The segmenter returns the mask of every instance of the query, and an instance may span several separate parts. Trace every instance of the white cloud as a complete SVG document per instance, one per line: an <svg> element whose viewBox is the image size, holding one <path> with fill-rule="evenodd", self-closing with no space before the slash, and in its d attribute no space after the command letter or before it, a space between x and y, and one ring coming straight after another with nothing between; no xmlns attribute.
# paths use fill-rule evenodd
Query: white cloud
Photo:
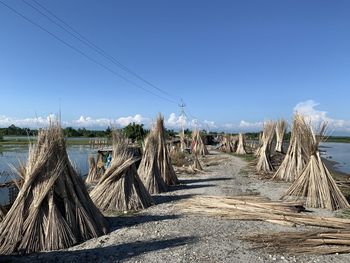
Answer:
<svg viewBox="0 0 350 263"><path fill-rule="evenodd" d="M321 105L313 100L309 100L298 103L294 108L294 112L298 112L303 115L309 120L310 120L313 125L317 127L321 122L326 121L328 124L328 128L330 129L331 133L334 132L340 133L345 132L350 132L350 120L347 120L335 119L328 116L328 112L323 110L316 109L316 107Z"/></svg>
<svg viewBox="0 0 350 263"><path fill-rule="evenodd" d="M243 120L241 120L239 124L239 126L240 128L254 130L254 129L258 130L262 128L263 126L263 122L250 122Z"/></svg>
<svg viewBox="0 0 350 263"><path fill-rule="evenodd" d="M56 119L56 117L54 114L50 114L46 117L44 117L38 116L40 117L24 118L21 119L9 117L8 116L0 115L0 127L7 127L13 124L16 126L21 127L37 128L47 126L50 120L52 121Z"/></svg>

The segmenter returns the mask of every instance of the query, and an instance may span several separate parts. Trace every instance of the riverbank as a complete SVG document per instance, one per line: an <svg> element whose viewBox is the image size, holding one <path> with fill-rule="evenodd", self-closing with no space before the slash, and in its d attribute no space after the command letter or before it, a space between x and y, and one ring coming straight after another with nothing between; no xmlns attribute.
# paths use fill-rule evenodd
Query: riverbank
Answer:
<svg viewBox="0 0 350 263"><path fill-rule="evenodd" d="M269 180L259 180L250 163L243 158L213 151L210 156L200 159L206 172L193 175L179 174L181 185L171 188L169 192L154 196L157 205L136 213L123 215L124 216L109 214L108 219L111 226L111 232L106 235L83 243L68 249L54 252L40 253L22 257L12 257L2 258L14 262L238 262L350 262L350 255L329 255L325 256L307 255L270 254L263 249L253 249L253 244L241 240L241 237L250 234L289 231L297 231L316 228L299 226L295 227L285 226L264 222L228 219L203 215L184 213L178 206L187 199L197 195L235 196L240 195L261 195L277 201L291 184L283 182L276 182ZM335 216L333 212L321 209L310 209L314 215Z"/></svg>

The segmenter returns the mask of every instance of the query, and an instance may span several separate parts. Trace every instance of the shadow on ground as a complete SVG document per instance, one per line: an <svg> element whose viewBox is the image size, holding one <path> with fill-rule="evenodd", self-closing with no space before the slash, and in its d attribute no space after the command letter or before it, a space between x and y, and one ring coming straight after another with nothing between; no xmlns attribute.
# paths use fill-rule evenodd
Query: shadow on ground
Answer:
<svg viewBox="0 0 350 263"><path fill-rule="evenodd" d="M178 184L180 185L172 186L168 187L168 191L166 192L171 192L181 190L195 189L207 187L211 187L216 186L213 184ZM181 181L180 183L182 183Z"/></svg>
<svg viewBox="0 0 350 263"><path fill-rule="evenodd" d="M217 178L213 177L215 178L211 178L195 179L181 179L180 182L182 184L188 184L204 182L219 181L225 181L232 180L232 178L222 177Z"/></svg>
<svg viewBox="0 0 350 263"><path fill-rule="evenodd" d="M113 216L107 217L109 224L110 228L110 232L111 232L124 227L129 227L149 222L153 222L167 220L175 219L179 217L180 216L172 215L166 215L162 216L158 215L136 214L130 214L132 215L120 216Z"/></svg>
<svg viewBox="0 0 350 263"><path fill-rule="evenodd" d="M26 256L0 256L0 262L54 262L58 263L65 262L117 262L149 252L154 251L186 245L195 241L195 237L179 237L177 238L159 240L139 241L104 247L72 251L58 251L38 253ZM100 242L102 247L103 243L104 242Z"/></svg>
<svg viewBox="0 0 350 263"><path fill-rule="evenodd" d="M184 199L187 199L193 197L193 195L191 194L186 194L184 195L161 195L153 196L153 198L156 205L160 204L172 202L177 201Z"/></svg>

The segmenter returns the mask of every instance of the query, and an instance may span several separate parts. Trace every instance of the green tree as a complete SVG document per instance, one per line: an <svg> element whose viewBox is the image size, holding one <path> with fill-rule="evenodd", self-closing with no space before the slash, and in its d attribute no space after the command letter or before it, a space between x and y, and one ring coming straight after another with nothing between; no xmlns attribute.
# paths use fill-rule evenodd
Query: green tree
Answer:
<svg viewBox="0 0 350 263"><path fill-rule="evenodd" d="M127 126L123 128L123 131L126 137L130 139L134 142L143 140L146 134L146 132L144 128L142 127L145 125L141 124L137 124L134 122L127 125Z"/></svg>

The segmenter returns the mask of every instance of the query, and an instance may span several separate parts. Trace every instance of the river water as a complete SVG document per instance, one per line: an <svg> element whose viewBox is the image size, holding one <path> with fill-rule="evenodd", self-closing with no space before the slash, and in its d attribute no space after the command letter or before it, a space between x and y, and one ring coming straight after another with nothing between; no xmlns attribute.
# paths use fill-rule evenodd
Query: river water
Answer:
<svg viewBox="0 0 350 263"><path fill-rule="evenodd" d="M3 145L0 151L0 183L10 181L14 174L13 170L11 166L18 167L20 161L26 163L28 156L28 145ZM67 151L70 159L80 175L86 175L88 172L88 158L89 154L95 154L97 149L93 149L88 145L67 145ZM0 188L0 205L6 204L8 201L8 188Z"/></svg>

